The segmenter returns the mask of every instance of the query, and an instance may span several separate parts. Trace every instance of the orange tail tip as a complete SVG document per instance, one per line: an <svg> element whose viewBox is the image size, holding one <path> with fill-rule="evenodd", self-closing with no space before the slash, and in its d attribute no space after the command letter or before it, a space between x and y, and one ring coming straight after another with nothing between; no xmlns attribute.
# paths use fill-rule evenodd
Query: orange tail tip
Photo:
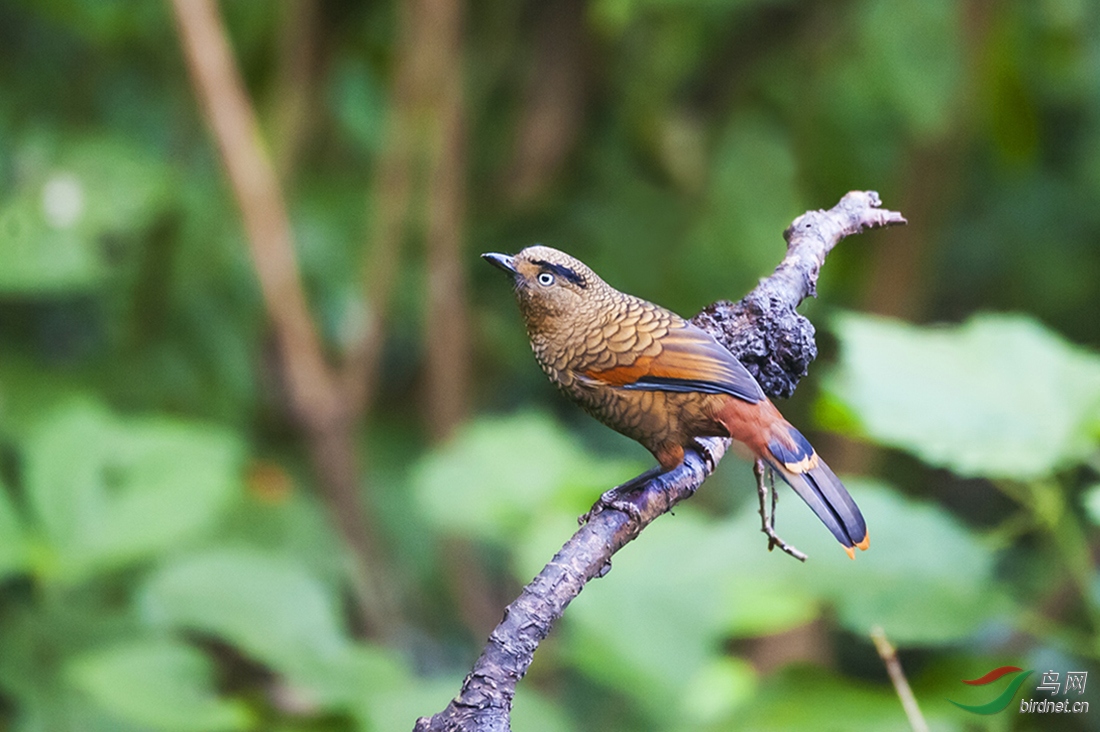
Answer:
<svg viewBox="0 0 1100 732"><path fill-rule="evenodd" d="M869 546L869 534L865 534L863 539L852 546L846 546L842 545L842 547L849 557L850 559L855 560L855 548L858 548L862 551L866 551Z"/></svg>
<svg viewBox="0 0 1100 732"><path fill-rule="evenodd" d="M823 461L819 461L816 467L802 474L794 473L786 469L785 465L772 458L769 462L781 478L790 485L829 530L849 555L854 556L854 548L866 549L868 545L868 535L865 520L844 486Z"/></svg>

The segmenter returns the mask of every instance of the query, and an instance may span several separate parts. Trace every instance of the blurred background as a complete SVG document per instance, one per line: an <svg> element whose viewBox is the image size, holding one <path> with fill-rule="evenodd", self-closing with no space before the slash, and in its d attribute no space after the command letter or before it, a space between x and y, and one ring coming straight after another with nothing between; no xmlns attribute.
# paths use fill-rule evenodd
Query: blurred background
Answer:
<svg viewBox="0 0 1100 732"><path fill-rule="evenodd" d="M515 702L515 730L908 730L908 723L868 634L878 625L895 645L933 730L1100 730L1100 674L1053 698L1093 702L1088 714L1020 715L1044 672L1096 671L1100 646L1100 6L1086 0L383 0L128 2L124 0L0 0L0 729L27 732L404 730L448 703L506 605L564 542L597 494L650 466L650 455L564 403L535 365L505 279L476 255L542 243L571 251L616 286L691 316L713 300L739 298L783 258L782 230L804 209L830 207L849 189L875 189L910 225L844 240L823 268L819 298L801 308L817 325L821 355L794 398L780 405L845 479L868 519L872 548L851 563L793 493L781 488L778 531L811 557L807 565L765 549L750 466L730 456L694 499L650 527L571 607L539 652ZM990 703L1008 684L962 685L1003 664L1034 671L1001 713L981 717L951 705Z"/></svg>

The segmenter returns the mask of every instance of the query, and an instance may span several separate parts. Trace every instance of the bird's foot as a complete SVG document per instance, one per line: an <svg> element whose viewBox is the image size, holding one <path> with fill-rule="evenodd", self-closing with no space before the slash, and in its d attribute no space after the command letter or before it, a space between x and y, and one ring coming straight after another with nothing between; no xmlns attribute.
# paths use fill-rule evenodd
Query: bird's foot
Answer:
<svg viewBox="0 0 1100 732"><path fill-rule="evenodd" d="M800 561L805 562L807 558L806 554L789 544L778 535L774 528L775 514L777 503L777 495L774 485L774 479L766 480L772 477L771 472L764 462L759 459L754 462L754 473L756 477L759 502L759 511L762 521L761 530L768 538L768 552L777 547L782 551ZM767 500L769 491L771 495L771 511L767 510Z"/></svg>
<svg viewBox="0 0 1100 732"><path fill-rule="evenodd" d="M643 473L623 484L604 492L588 512L578 517L578 524L584 525L597 515L605 510L612 509L621 511L635 520L640 520L641 516L640 509L625 497L637 490L654 477L664 471L658 466Z"/></svg>
<svg viewBox="0 0 1100 732"><path fill-rule="evenodd" d="M715 453L711 440L704 438L697 438L693 440L693 444L703 458L712 474L716 468L720 459Z"/></svg>
<svg viewBox="0 0 1100 732"><path fill-rule="evenodd" d="M578 517L578 525L584 525L597 515L605 510L612 509L625 513L634 520L641 520L641 512L639 508L624 497L629 491L621 492L616 488L604 492L593 505L589 511Z"/></svg>

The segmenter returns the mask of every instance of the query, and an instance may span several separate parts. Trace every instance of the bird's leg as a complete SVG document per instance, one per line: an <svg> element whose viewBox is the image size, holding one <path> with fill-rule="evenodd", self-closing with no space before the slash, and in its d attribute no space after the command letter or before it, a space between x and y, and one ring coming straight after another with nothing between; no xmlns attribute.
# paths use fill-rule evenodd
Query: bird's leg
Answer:
<svg viewBox="0 0 1100 732"><path fill-rule="evenodd" d="M770 487L771 495L771 512L767 511L767 502L769 487L766 481L766 475L771 478L771 472L762 459L757 459L754 463L754 474L756 478L759 502L759 510L762 521L761 531L768 536L768 550L778 547L784 552L804 563L808 556L786 542L774 531L775 509L778 502L773 480Z"/></svg>
<svg viewBox="0 0 1100 732"><path fill-rule="evenodd" d="M665 471L658 465L630 480L603 493L588 512L578 517L578 523L583 525L589 521L595 516L606 509L614 509L622 511L635 519L640 519L640 511L634 504L624 499L624 497L637 490L650 480Z"/></svg>
<svg viewBox="0 0 1100 732"><path fill-rule="evenodd" d="M720 458L716 456L709 440L696 438L693 441L694 448L698 451L705 461L711 473L716 469Z"/></svg>

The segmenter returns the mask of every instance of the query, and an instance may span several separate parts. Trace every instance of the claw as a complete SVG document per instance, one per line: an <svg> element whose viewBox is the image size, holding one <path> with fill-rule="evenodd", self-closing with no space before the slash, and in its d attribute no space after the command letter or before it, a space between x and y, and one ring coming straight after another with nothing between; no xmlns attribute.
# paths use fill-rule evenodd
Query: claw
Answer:
<svg viewBox="0 0 1100 732"><path fill-rule="evenodd" d="M693 442L695 447L701 454L711 473L715 470L718 464L719 460L715 455L709 440L696 438Z"/></svg>
<svg viewBox="0 0 1100 732"><path fill-rule="evenodd" d="M635 520L640 520L641 513L638 507L623 498L638 489L654 477L662 473L663 469L657 466L616 487L604 492L587 513L578 517L578 524L584 525L601 512L608 509L613 509L621 511Z"/></svg>

